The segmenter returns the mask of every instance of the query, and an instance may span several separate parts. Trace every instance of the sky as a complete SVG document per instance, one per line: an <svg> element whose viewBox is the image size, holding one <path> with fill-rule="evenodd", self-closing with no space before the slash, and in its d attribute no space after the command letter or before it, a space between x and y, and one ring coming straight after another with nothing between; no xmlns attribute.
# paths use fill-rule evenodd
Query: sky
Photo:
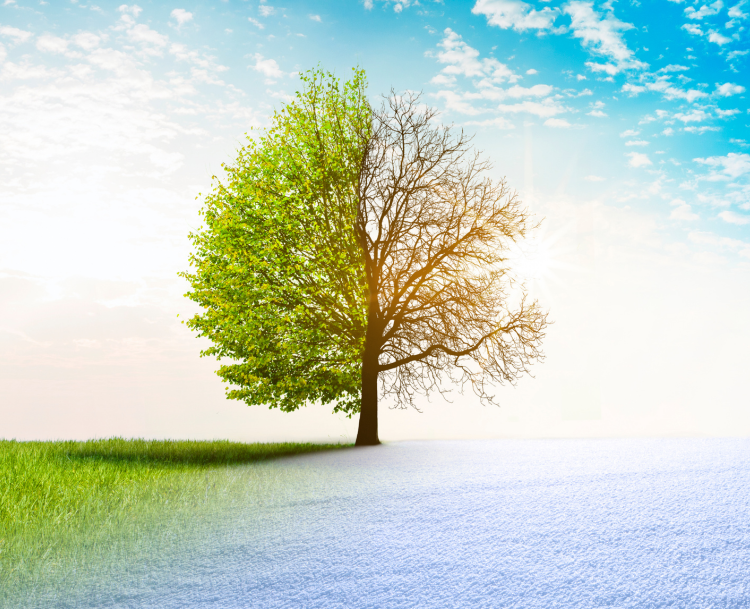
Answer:
<svg viewBox="0 0 750 609"><path fill-rule="evenodd" d="M622 2L485 0L445 3L427 1L142 3L134 4L4 0L0 16L0 438L35 439L107 437L227 438L244 441L354 439L356 423L317 404L289 414L226 400L212 360L198 357L205 344L179 322L196 312L177 273L188 269L189 232L200 227L199 208L222 164L232 162L251 128L262 128L299 87L298 74L319 65L345 79L355 65L366 70L373 105L390 92L421 91L423 101L439 110L442 123L464 130L493 165L492 178L505 180L543 224L515 255L514 267L553 319L545 340L546 359L515 387L497 387L498 408L481 406L470 394L420 401L420 411L381 408L381 439L750 434L749 381L750 345L750 78L750 2Z"/></svg>

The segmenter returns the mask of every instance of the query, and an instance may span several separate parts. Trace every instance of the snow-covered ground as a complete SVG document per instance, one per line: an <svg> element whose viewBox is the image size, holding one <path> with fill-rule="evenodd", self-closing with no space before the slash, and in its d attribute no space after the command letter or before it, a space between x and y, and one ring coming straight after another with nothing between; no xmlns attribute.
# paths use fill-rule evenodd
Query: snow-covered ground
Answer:
<svg viewBox="0 0 750 609"><path fill-rule="evenodd" d="M72 578L54 600L43 593L33 602L58 607L202 608L473 608L488 607L551 608L750 607L750 439L615 439L607 440L529 440L402 442L379 447L313 455L263 464L251 497L200 521L179 552L156 548L145 564L105 565L95 587Z"/></svg>

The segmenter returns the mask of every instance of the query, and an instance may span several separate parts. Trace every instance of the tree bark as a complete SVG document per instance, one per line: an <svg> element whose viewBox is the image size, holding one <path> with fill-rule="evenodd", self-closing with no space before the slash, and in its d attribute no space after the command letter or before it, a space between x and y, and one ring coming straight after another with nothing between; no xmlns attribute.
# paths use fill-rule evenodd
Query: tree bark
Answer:
<svg viewBox="0 0 750 609"><path fill-rule="evenodd" d="M375 307L371 302L369 312L364 351L362 361L361 406L357 438L355 444L357 446L371 446L380 444L378 436L378 384L380 344L383 340L378 331L377 314Z"/></svg>

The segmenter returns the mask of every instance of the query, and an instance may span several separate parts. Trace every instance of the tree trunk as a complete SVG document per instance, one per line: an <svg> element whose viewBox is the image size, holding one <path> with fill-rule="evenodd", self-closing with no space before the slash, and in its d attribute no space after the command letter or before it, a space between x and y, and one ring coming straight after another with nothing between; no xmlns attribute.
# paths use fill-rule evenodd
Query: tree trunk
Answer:
<svg viewBox="0 0 750 609"><path fill-rule="evenodd" d="M355 444L357 446L371 446L380 444L378 436L378 366L380 343L375 307L371 303L365 340L365 346L362 360L361 393L361 406L357 438Z"/></svg>
<svg viewBox="0 0 750 609"><path fill-rule="evenodd" d="M358 431L356 442L356 446L370 446L380 444L378 436L378 415L377 411L378 405L378 375L377 368L369 362L363 357L362 376L361 399L361 407Z"/></svg>

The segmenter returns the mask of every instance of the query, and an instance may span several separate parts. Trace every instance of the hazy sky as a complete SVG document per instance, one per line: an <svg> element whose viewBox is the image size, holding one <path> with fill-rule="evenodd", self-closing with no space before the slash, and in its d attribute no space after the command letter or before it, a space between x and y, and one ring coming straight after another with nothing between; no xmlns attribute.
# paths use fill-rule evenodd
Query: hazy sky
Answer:
<svg viewBox="0 0 750 609"><path fill-rule="evenodd" d="M198 227L200 202L222 162L231 162L251 125L258 128L298 87L297 73L319 64L345 78L355 64L367 70L373 101L390 90L419 90L445 121L476 135L475 143L544 223L517 263L555 322L546 339L547 360L515 388L498 388L499 409L481 407L469 396L423 403L423 413L382 410L381 439L523 435L750 434L750 306L750 78L750 2L615 2L484 0L474 2L332 2L100 3L5 0L0 14L0 437L25 439L92 436L227 437L246 440L354 437L355 423L317 406L291 415L226 401L212 361L197 358L203 345L176 318L194 312L177 273L187 268L188 232Z"/></svg>

